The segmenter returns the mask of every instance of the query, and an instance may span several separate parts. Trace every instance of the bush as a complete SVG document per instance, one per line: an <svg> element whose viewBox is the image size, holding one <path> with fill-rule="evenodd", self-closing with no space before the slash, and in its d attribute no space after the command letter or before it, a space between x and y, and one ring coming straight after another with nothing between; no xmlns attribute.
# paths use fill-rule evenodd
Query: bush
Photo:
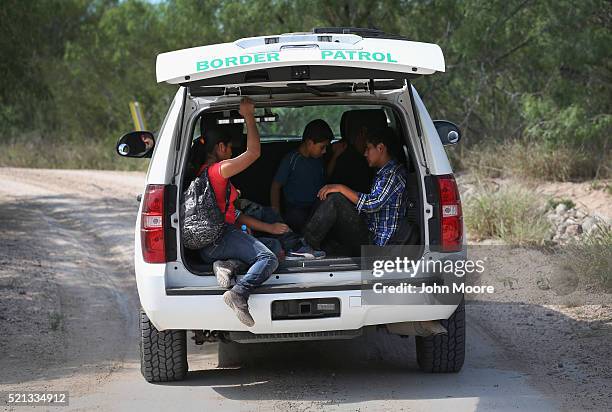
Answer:
<svg viewBox="0 0 612 412"><path fill-rule="evenodd" d="M612 227L603 223L599 223L593 231L568 245L565 254L565 262L578 276L588 280L592 280L600 284L607 290L612 290Z"/></svg>
<svg viewBox="0 0 612 412"><path fill-rule="evenodd" d="M609 135L612 130L612 115L603 113L589 116L588 109L576 103L563 107L559 107L549 98L535 97L531 95L527 95L523 98L522 113L526 121L525 137L531 140L545 143L549 148L562 147L591 150L605 150L608 144Z"/></svg>
<svg viewBox="0 0 612 412"><path fill-rule="evenodd" d="M524 140L517 140L510 142L495 144L481 144L464 150L461 155L457 152L449 152L454 167L458 170L468 171L484 177L505 177L528 178L555 181L563 181L582 180L594 178L606 178L612 175L612 155L598 149L596 154L583 149L566 146L551 147L548 143L537 143Z"/></svg>
<svg viewBox="0 0 612 412"><path fill-rule="evenodd" d="M528 94L523 97L520 114L524 121L523 131L519 139L513 135L500 136L509 140L498 142L490 140L468 148L463 148L458 152L452 150L449 154L454 165L460 169L473 172L488 177L514 177L561 181L607 178L612 176L612 154L609 137L612 132L612 115L604 113L591 113L591 110L575 102L562 108L549 98L538 97Z"/></svg>
<svg viewBox="0 0 612 412"><path fill-rule="evenodd" d="M465 171L470 172L478 176L494 178L503 177L508 174L508 168L505 161L500 155L499 144L481 144L466 148L447 149L448 156L454 170L459 171Z"/></svg>
<svg viewBox="0 0 612 412"><path fill-rule="evenodd" d="M571 209L575 207L576 205L574 201L570 199L562 198L552 198L548 200L547 205L549 209L554 209L560 204L564 204L567 209Z"/></svg>
<svg viewBox="0 0 612 412"><path fill-rule="evenodd" d="M581 150L563 146L552 148L543 143L526 143L518 141L514 143L504 150L504 156L510 166L511 174L518 177L536 178L546 180L558 181L581 180L597 177L600 162L594 161L593 155Z"/></svg>
<svg viewBox="0 0 612 412"><path fill-rule="evenodd" d="M506 243L516 245L541 245L550 238L551 226L545 216L547 210L542 199L533 193L516 186L507 186L494 191L481 187L466 200L464 209L466 225L470 234L479 239L496 238L501 239Z"/></svg>

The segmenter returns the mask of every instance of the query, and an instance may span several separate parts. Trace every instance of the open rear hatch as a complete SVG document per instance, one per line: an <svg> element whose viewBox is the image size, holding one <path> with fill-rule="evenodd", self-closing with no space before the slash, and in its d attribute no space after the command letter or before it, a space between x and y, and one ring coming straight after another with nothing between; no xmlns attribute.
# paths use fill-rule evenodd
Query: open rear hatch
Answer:
<svg viewBox="0 0 612 412"><path fill-rule="evenodd" d="M188 86L192 95L221 95L233 88L248 88L240 94L276 93L302 91L317 92L350 90L361 83L371 91L402 88L406 79L418 75L426 75L445 70L444 58L439 45L411 41L386 35L382 32L369 30L316 29L311 33L296 33L240 39L234 42L204 46L158 54L156 69L157 81ZM358 32L362 35L341 33L348 31Z"/></svg>
<svg viewBox="0 0 612 412"><path fill-rule="evenodd" d="M375 31L352 33L343 33L344 29L316 29L311 33L296 33L240 39L234 42L192 48L160 54L157 58L157 81L186 86L191 96L220 96L228 94L250 95L265 94L309 93L320 94L327 92L354 91L361 87L372 93L376 90L392 90L404 87L408 79L445 70L444 58L440 47L434 44L414 42ZM354 271L360 269L360 257L331 256L325 259L309 261L285 261L276 273L292 273L332 271ZM198 262L198 255L185 249L191 273L201 275L211 275L211 266Z"/></svg>

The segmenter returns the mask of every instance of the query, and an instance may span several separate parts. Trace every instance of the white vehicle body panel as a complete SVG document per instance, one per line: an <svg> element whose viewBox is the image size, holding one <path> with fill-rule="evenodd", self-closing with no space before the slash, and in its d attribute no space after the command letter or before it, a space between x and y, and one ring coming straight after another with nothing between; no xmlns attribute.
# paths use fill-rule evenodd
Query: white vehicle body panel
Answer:
<svg viewBox="0 0 612 412"><path fill-rule="evenodd" d="M419 113L421 124L423 138L422 139L426 158L430 173L437 175L453 174L453 171L432 119L429 114L416 89L413 87L413 94L416 108Z"/></svg>
<svg viewBox="0 0 612 412"><path fill-rule="evenodd" d="M186 91L185 87L180 87L175 95L168 112L163 122L156 139L154 152L149 167L146 178L146 184L166 184L171 181L173 174L173 168L168 166L174 163L175 150L173 149L179 123Z"/></svg>
<svg viewBox="0 0 612 412"><path fill-rule="evenodd" d="M353 35L333 35L332 41L318 41L320 35L286 35L284 41L272 44L265 44L265 37L245 39L234 42L197 47L158 54L156 68L157 81L176 84L212 78L235 73L279 67L316 65L352 67L397 72L409 74L431 74L445 70L444 58L439 45L401 40L363 38Z"/></svg>
<svg viewBox="0 0 612 412"><path fill-rule="evenodd" d="M447 319L455 311L456 305L446 305L428 304L428 298L426 294L415 296L415 305L362 305L360 290L265 294L252 294L249 299L249 309L256 322L254 327L248 328L237 319L234 313L223 301L221 295L167 296L165 290L165 280L163 272L163 265L155 265L145 264L140 267L142 276L137 276L139 294L142 305L148 316L158 330L176 329L232 331L249 331L255 333L284 333L341 330L355 330L365 326L399 322ZM314 298L340 298L341 314L336 318L285 320L271 320L271 305L273 301L287 299L311 299Z"/></svg>

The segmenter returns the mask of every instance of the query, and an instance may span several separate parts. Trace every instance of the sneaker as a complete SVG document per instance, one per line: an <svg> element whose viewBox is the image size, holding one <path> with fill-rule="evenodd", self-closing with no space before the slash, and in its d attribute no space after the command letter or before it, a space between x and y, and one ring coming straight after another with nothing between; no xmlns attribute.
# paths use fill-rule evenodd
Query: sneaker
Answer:
<svg viewBox="0 0 612 412"><path fill-rule="evenodd" d="M228 260L224 261L215 261L213 264L213 272L215 276L220 287L227 289L229 289L235 281L234 279L240 266L241 266L241 262L237 260Z"/></svg>
<svg viewBox="0 0 612 412"><path fill-rule="evenodd" d="M309 260L316 259L323 259L326 255L324 251L314 249L308 245L304 244L301 248L289 252L286 257L286 260L296 260L305 259Z"/></svg>
<svg viewBox="0 0 612 412"><path fill-rule="evenodd" d="M248 304L246 299L237 293L232 291L233 290L229 290L223 294L223 299L226 304L234 311L237 317L242 323L248 327L252 327L255 323L252 317L249 312Z"/></svg>

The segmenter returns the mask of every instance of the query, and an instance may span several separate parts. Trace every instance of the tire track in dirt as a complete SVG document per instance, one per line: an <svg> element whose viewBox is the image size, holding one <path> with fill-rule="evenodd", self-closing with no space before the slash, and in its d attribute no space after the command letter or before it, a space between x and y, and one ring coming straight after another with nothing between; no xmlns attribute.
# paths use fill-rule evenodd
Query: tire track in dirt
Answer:
<svg viewBox="0 0 612 412"><path fill-rule="evenodd" d="M39 315L53 317L54 324L51 333L32 331L37 344L25 344L18 338L12 342L20 347L5 349L14 356L3 367L2 381L7 387L57 389L69 387L74 394L90 392L96 386L109 379L112 373L122 367L125 360L134 361L137 349L133 344L137 331L136 313L138 305L133 276L133 227L138 203L126 201L125 195L101 197L98 189L93 197L88 189L87 178L52 179L43 171L20 173L16 170L0 169L0 177L3 183L0 189L0 216L14 215L21 225L27 222L31 230L20 235L20 242L34 246L45 265L46 285L55 285L55 295L49 289L41 292L45 297L54 301L58 309L52 313L43 313ZM48 354L43 362L37 353L42 351ZM32 275L32 271L25 268L21 276ZM16 335L24 331L16 330Z"/></svg>

